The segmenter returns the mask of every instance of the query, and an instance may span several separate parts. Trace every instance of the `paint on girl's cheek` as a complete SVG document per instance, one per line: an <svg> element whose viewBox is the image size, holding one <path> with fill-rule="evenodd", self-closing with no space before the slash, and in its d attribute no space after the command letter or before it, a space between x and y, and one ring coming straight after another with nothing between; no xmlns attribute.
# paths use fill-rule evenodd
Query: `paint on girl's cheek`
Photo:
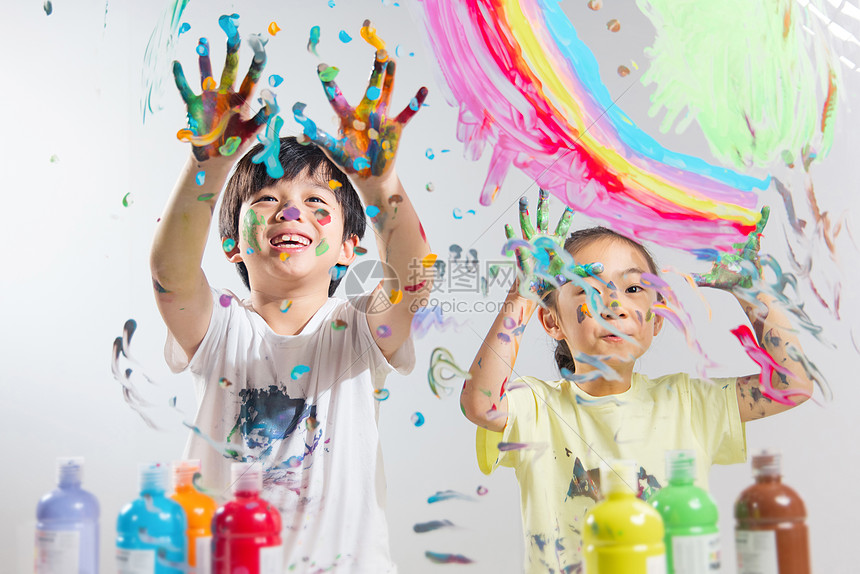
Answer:
<svg viewBox="0 0 860 574"><path fill-rule="evenodd" d="M591 317L591 315L586 304L582 304L577 307L577 319L580 324L584 321L586 317Z"/></svg>
<svg viewBox="0 0 860 574"><path fill-rule="evenodd" d="M648 309L645 316L645 320L646 322L650 322L653 318L653 314L651 310L652 309Z"/></svg>
<svg viewBox="0 0 860 574"><path fill-rule="evenodd" d="M642 324L644 323L644 319L642 314L639 310L635 310L635 314L639 323Z"/></svg>
<svg viewBox="0 0 860 574"><path fill-rule="evenodd" d="M243 222L243 236L252 249L259 251L261 251L261 247L259 242L258 235L266 225L265 220L262 216L257 216L253 209L249 209L246 213Z"/></svg>

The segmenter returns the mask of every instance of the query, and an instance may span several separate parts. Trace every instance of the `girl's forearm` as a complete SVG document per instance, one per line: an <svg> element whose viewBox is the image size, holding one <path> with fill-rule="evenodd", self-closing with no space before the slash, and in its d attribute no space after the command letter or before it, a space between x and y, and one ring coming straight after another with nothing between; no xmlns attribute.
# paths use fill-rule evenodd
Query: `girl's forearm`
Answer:
<svg viewBox="0 0 860 574"><path fill-rule="evenodd" d="M471 377L465 382L461 395L461 405L468 419L476 424L489 428L505 426L503 416L506 411L506 401L502 400L503 389L510 377L518 352L523 331L536 306L534 302L521 297L513 287L506 299L502 308L485 338L469 370Z"/></svg>

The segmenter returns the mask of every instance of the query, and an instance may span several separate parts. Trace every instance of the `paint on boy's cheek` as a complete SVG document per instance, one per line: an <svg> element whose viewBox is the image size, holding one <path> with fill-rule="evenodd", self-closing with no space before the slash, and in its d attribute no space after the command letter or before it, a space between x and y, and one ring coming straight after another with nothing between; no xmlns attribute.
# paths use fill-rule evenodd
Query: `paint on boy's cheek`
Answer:
<svg viewBox="0 0 860 574"><path fill-rule="evenodd" d="M261 251L261 247L259 242L258 235L265 226L266 225L265 220L262 216L257 216L253 209L249 209L246 213L243 222L243 236L250 247L256 251Z"/></svg>
<svg viewBox="0 0 860 574"><path fill-rule="evenodd" d="M646 322L650 322L653 318L653 314L651 310L652 309L648 309L645 316L645 320Z"/></svg>
<svg viewBox="0 0 860 574"><path fill-rule="evenodd" d="M644 319L642 314L639 310L635 310L635 314L640 325L644 324Z"/></svg>

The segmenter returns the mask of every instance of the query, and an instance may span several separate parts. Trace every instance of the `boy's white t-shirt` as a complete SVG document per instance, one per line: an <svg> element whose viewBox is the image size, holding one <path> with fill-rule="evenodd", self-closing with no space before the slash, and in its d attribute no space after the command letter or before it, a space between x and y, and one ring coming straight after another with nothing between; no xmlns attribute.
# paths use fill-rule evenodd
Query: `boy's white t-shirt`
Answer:
<svg viewBox="0 0 860 574"><path fill-rule="evenodd" d="M285 571L303 572L335 570L340 573L380 573L397 572L391 560L385 512L386 488L377 424L379 404L374 391L382 388L388 372L410 373L414 365L414 347L410 337L388 362L375 341L363 310L364 298L348 300L329 298L297 336L277 335L255 311L228 291L213 290L214 307L208 331L190 363L178 343L169 334L164 355L174 373L191 367L199 410L183 456L202 461L202 485L224 499L230 498L230 468L232 461L259 461L264 471L263 497L279 508L283 524Z"/></svg>

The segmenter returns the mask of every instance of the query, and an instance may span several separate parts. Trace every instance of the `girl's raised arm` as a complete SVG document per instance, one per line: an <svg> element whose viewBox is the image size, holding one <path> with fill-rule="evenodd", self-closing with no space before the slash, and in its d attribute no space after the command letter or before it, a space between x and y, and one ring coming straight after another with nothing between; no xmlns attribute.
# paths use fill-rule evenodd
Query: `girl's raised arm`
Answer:
<svg viewBox="0 0 860 574"><path fill-rule="evenodd" d="M471 376L465 383L461 393L460 403L466 417L475 424L493 431L503 431L507 422L507 401L505 390L511 375L525 327L538 305L534 299L521 295L519 288L519 281L529 281L529 290L542 297L552 287L545 282L533 276L528 253L517 247L516 252L519 279L512 285L502 308L485 338L469 370ZM573 212L566 208L553 234L547 234L548 193L540 189L537 219L537 234L531 224L528 209L528 200L524 197L520 199L520 223L524 240L529 241L536 235L544 235L551 238L557 245L562 245L570 225ZM513 239L514 233L510 225L505 226L507 239Z"/></svg>

